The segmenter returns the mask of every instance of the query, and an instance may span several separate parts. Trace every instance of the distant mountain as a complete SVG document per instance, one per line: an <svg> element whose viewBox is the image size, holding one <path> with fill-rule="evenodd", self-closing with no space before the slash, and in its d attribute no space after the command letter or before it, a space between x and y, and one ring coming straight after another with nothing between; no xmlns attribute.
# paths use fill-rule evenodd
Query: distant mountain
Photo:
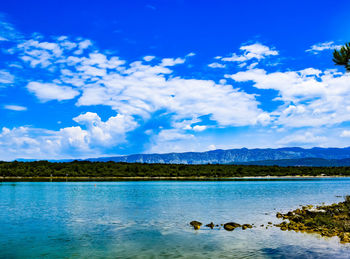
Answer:
<svg viewBox="0 0 350 259"><path fill-rule="evenodd" d="M254 165L275 166L280 166L284 167L289 166L300 166L321 167L335 167L350 166L350 158L342 159L333 159L313 158L301 158L297 159L292 159L270 160L257 161L245 162L237 162L232 164L247 165Z"/></svg>
<svg viewBox="0 0 350 259"><path fill-rule="evenodd" d="M165 154L139 154L123 156L92 158L86 160L93 161L106 161L125 162L132 163L136 162L141 163L153 163L186 164L227 164L258 161L263 161L260 163L271 163L271 161L282 160L287 160L294 159L289 163L298 163L302 161L296 159L315 158L330 160L350 159L350 147L344 148L316 148L306 149L295 147L289 147L291 148L267 149L250 149L244 148L240 149L220 150L216 150L204 152L169 153ZM311 163L311 160L303 160L306 162ZM326 165L330 161L323 161ZM321 159L317 163L322 164ZM279 163L288 163L282 161ZM315 159L314 163L317 164Z"/></svg>

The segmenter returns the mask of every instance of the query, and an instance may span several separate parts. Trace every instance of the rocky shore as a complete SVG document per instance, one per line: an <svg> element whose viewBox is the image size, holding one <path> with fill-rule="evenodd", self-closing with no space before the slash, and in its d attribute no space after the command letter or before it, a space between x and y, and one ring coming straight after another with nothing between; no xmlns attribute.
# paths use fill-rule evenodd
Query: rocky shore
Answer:
<svg viewBox="0 0 350 259"><path fill-rule="evenodd" d="M288 230L312 233L316 233L322 236L329 237L337 236L340 238L341 242L350 243L350 196L346 196L345 201L335 204L315 207L311 205L301 207L302 208L291 211L285 214L277 213L276 217L284 220L282 223L274 225L284 231Z"/></svg>
<svg viewBox="0 0 350 259"><path fill-rule="evenodd" d="M340 241L344 243L350 243L350 196L346 196L345 201L336 204L319 206L314 207L313 205L302 206L302 207L284 214L277 211L276 217L283 220L281 223L273 225L271 221L266 224L266 228L274 226L279 228L283 231L287 230L291 231L311 233L316 233L322 236L328 237L332 237L336 236L339 237ZM232 231L237 228L246 229L256 227L254 224L240 224L233 222L229 222L224 224L216 225L212 222L204 226L212 229L216 228L221 230L222 226L226 231ZM199 230L203 224L198 221L193 221L189 223L195 230ZM261 223L260 227L265 227L265 225Z"/></svg>

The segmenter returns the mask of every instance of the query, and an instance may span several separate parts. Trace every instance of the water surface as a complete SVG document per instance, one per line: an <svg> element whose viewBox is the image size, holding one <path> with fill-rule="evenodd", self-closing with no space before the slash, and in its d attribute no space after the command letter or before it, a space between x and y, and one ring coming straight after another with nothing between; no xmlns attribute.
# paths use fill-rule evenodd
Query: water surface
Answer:
<svg viewBox="0 0 350 259"><path fill-rule="evenodd" d="M285 212L303 205L340 202L344 199L338 196L350 195L350 179L342 178L276 181L239 181L211 182L199 181L109 182L0 182L0 258L79 258L83 257L102 258L233 258L350 258L350 246L339 243L338 237L324 238L314 234L299 233L271 228L260 227L270 221L276 223L280 221L275 217L276 211ZM231 221L254 224L259 227L246 230L236 230L232 232L203 228L197 232L191 229L188 223L193 220L198 220L204 223L214 222L219 224Z"/></svg>

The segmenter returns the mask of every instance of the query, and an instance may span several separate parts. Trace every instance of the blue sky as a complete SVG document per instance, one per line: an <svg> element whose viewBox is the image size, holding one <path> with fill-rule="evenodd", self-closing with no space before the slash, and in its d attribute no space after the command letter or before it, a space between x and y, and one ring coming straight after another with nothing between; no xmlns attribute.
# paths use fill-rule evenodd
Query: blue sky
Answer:
<svg viewBox="0 0 350 259"><path fill-rule="evenodd" d="M350 1L288 1L93 1L13 1L2 3L0 13L0 159L30 158L43 159L79 158L141 153L157 153L239 148L257 148L293 146L310 147L350 147L350 75L332 63L332 51L350 40Z"/></svg>

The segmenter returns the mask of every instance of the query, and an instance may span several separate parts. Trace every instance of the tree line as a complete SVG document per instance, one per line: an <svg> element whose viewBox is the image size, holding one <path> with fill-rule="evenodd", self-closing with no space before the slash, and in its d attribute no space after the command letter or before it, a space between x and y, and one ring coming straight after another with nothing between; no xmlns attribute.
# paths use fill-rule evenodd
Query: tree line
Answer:
<svg viewBox="0 0 350 259"><path fill-rule="evenodd" d="M149 164L135 163L103 162L77 161L60 163L44 161L26 162L21 162L16 161L12 162L0 162L0 176L7 177L204 177L213 178L236 177L263 176L317 176L319 175L332 176L336 175L341 176L350 176L350 167L303 167L291 166L287 167L271 166L241 165L224 165L216 164L196 165L174 164Z"/></svg>

